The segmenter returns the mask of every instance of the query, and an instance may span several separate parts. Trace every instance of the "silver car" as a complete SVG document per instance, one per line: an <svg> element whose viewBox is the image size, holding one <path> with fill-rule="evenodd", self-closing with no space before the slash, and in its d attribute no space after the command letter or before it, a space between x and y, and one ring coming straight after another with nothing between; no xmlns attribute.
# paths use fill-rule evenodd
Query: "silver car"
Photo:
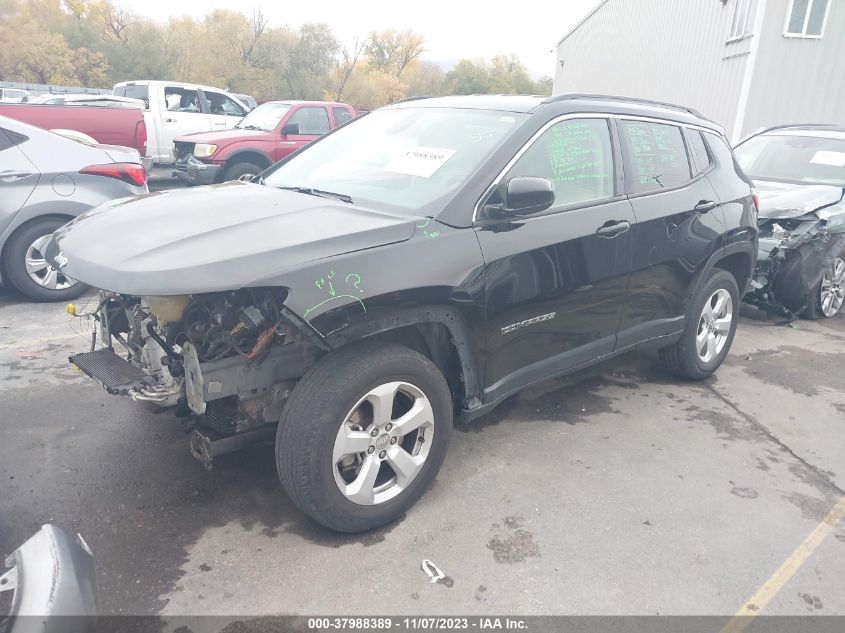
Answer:
<svg viewBox="0 0 845 633"><path fill-rule="evenodd" d="M90 146L15 120L0 116L0 283L11 285L28 298L39 301L62 301L78 297L88 287L63 274L60 267L52 267L44 258L43 247L53 231L80 214L106 201L147 193L146 174L136 149L104 145Z"/></svg>

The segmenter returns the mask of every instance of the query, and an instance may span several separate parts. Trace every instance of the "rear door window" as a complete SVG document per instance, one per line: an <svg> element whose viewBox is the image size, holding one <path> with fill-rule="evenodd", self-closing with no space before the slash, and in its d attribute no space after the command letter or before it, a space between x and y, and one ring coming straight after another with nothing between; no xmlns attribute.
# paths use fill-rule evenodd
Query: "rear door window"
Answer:
<svg viewBox="0 0 845 633"><path fill-rule="evenodd" d="M626 179L631 193L647 193L678 186L690 181L692 172L680 127L668 124L634 120L621 120L619 123L626 163Z"/></svg>
<svg viewBox="0 0 845 633"><path fill-rule="evenodd" d="M687 129L690 146L690 152L694 158L695 175L697 175L708 171L712 165L713 161L709 153L701 132Z"/></svg>
<svg viewBox="0 0 845 633"><path fill-rule="evenodd" d="M178 87L166 87L164 90L166 109L171 112L196 113L202 112L200 96L197 90Z"/></svg>

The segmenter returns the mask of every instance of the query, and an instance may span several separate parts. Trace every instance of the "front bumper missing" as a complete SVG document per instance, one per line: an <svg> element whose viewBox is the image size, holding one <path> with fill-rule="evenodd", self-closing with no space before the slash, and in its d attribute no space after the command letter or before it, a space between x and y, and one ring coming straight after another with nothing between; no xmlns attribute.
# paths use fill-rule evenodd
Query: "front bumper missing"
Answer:
<svg viewBox="0 0 845 633"><path fill-rule="evenodd" d="M101 386L109 393L115 395L129 395L133 392L141 391L146 387L154 387L154 380L142 370L116 354L112 348L102 348L90 352L80 353L69 356L69 361Z"/></svg>
<svg viewBox="0 0 845 633"><path fill-rule="evenodd" d="M91 630L96 623L97 599L94 558L88 546L79 534L74 541L61 529L51 525L45 526L5 559L6 572L0 579L0 592L13 591L12 605L7 623L0 616L0 630L10 633L83 633Z"/></svg>
<svg viewBox="0 0 845 633"><path fill-rule="evenodd" d="M222 165L202 162L189 154L187 157L176 161L172 175L189 184L196 185L208 185L217 182L219 176L222 172Z"/></svg>

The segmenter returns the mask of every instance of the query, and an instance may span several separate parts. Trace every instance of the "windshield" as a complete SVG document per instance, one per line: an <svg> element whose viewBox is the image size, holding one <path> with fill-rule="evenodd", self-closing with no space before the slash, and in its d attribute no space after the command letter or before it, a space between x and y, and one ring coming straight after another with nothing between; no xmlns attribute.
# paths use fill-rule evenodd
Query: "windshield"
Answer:
<svg viewBox="0 0 845 633"><path fill-rule="evenodd" d="M800 184L821 184L839 186L845 186L845 140L805 136L783 135L761 135L748 140L735 149L735 155L740 165L747 175L753 179L779 181Z"/></svg>
<svg viewBox="0 0 845 633"><path fill-rule="evenodd" d="M270 131L274 130L285 114L291 108L291 104L281 103L266 103L257 107L248 113L235 127L247 129L253 129L266 131Z"/></svg>
<svg viewBox="0 0 845 633"><path fill-rule="evenodd" d="M367 204L388 210L417 212L443 204L445 197L452 195L528 115L501 111L420 107L412 108L381 109L354 121L295 155L266 176L265 184L276 187L302 187L342 194L361 204Z"/></svg>

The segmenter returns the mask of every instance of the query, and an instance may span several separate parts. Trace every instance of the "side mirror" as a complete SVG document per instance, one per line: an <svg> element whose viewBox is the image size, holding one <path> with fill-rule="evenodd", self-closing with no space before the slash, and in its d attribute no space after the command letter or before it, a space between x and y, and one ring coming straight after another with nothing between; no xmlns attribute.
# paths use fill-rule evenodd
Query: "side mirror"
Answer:
<svg viewBox="0 0 845 633"><path fill-rule="evenodd" d="M530 177L516 177L509 180L506 188L504 204L500 212L504 215L529 215L545 211L553 205L555 198L553 186L550 180L544 178Z"/></svg>
<svg viewBox="0 0 845 633"><path fill-rule="evenodd" d="M282 135L296 135L300 134L300 128L299 123L293 122L289 122L283 126L282 131Z"/></svg>

